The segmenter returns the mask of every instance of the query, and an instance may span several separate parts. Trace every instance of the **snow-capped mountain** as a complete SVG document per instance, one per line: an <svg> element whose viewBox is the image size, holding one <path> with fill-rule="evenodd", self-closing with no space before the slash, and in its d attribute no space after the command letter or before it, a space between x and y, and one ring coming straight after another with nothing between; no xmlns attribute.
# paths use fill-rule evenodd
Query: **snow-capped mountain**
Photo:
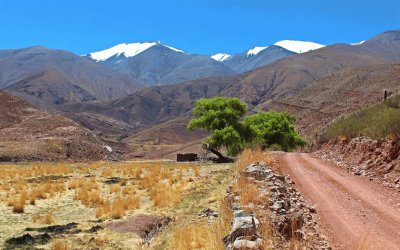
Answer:
<svg viewBox="0 0 400 250"><path fill-rule="evenodd" d="M163 46L172 50L176 52L182 53L186 53L183 51L175 48L162 44L158 41L156 42L148 42L128 43L130 44L125 43L119 44L108 49L96 52L90 53L87 55L94 60L99 61L105 61L110 58L115 56L116 57L121 56L119 55L124 55L126 58L133 57L154 46L158 45Z"/></svg>
<svg viewBox="0 0 400 250"><path fill-rule="evenodd" d="M187 53L182 50L169 46L163 44L159 42L138 42L140 43L120 44L105 50L87 54L86 57L91 59L99 63L106 64L115 70L126 74L133 78L140 83L148 86L157 85L164 85L177 83L212 76L224 76L236 74L235 72L225 65L205 55L198 55Z"/></svg>
<svg viewBox="0 0 400 250"><path fill-rule="evenodd" d="M277 60L283 58L290 56L295 54L295 53L278 46L271 45L271 46L260 47L256 47L239 54L233 56L228 60L221 62L223 63L235 71L235 72L240 73L255 69L264 66Z"/></svg>
<svg viewBox="0 0 400 250"><path fill-rule="evenodd" d="M211 58L219 62L224 62L222 61L229 60L231 57L231 55L224 53L219 53L212 55Z"/></svg>
<svg viewBox="0 0 400 250"><path fill-rule="evenodd" d="M311 42L284 40L269 46L257 46L238 54L218 53L210 56L206 55L191 54L179 49L163 44L160 41L150 42L123 43L104 50L90 53L84 56L97 62L111 66L113 69L129 75L142 84L147 85L162 85L171 84L213 76L225 76L240 73L264 66L277 60L282 58L320 48L324 45Z"/></svg>
<svg viewBox="0 0 400 250"><path fill-rule="evenodd" d="M301 41L288 40L284 40L275 43L274 45L266 46L257 46L250 49L242 53L231 55L224 53L219 53L211 56L211 58L228 66L237 73L240 73L264 66L274 61L294 54L298 54L307 52L311 50L315 50L324 47L324 45L318 44L313 42Z"/></svg>
<svg viewBox="0 0 400 250"><path fill-rule="evenodd" d="M305 41L287 40L284 40L277 42L273 45L279 46L286 49L287 50L297 53L304 53L309 51L318 49L324 47L325 45L320 44L312 42Z"/></svg>
<svg viewBox="0 0 400 250"><path fill-rule="evenodd" d="M267 48L268 48L268 46L266 47L255 47L247 51L247 55L248 57L250 56L254 56L256 55Z"/></svg>

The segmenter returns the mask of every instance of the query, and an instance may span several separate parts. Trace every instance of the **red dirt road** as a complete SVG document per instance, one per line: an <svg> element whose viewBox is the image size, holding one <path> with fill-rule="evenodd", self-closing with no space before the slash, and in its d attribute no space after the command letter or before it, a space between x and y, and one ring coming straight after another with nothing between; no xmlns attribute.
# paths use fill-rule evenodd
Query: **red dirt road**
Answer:
<svg viewBox="0 0 400 250"><path fill-rule="evenodd" d="M309 154L303 153L285 153L283 154L277 154L283 172L287 173L294 182L296 186L303 195L311 200L317 207L317 212L320 218L320 223L326 234L331 240L335 249L379 249L400 250L400 193L393 190L388 190L377 184L371 182L364 177L356 176L335 165L321 160Z"/></svg>

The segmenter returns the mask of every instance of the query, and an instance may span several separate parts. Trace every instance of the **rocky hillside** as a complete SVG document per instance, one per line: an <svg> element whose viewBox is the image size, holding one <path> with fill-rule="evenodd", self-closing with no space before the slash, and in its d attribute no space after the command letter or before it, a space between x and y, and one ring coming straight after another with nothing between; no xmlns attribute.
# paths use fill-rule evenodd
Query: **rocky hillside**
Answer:
<svg viewBox="0 0 400 250"><path fill-rule="evenodd" d="M42 47L30 47L30 48L14 50L4 50L0 51L0 89L4 89L8 92L22 97L32 103L47 107L48 106L70 103L83 102L93 100L106 100L124 96L124 95L135 92L143 87L126 75L115 71L103 65L99 64L66 51L58 50L53 50Z"/></svg>
<svg viewBox="0 0 400 250"><path fill-rule="evenodd" d="M340 166L345 167L356 175L367 176L370 180L396 189L400 191L400 157L399 153L400 147L400 143L398 139L383 139L375 140L367 138L348 138L345 137L332 140L324 145L317 151L317 155L324 159L333 161Z"/></svg>
<svg viewBox="0 0 400 250"><path fill-rule="evenodd" d="M103 148L106 144L98 138L90 131L71 120L61 116L48 113L34 108L29 104L18 97L11 96L0 90L0 161L17 161L48 160L50 161L63 160L84 161L105 159L109 157L113 157L114 154Z"/></svg>
<svg viewBox="0 0 400 250"><path fill-rule="evenodd" d="M355 69L350 69L339 71L315 82L292 96L278 100L273 100L260 106L261 109L270 110L286 111L294 114L297 118L297 124L299 129L313 141L321 136L329 125L337 119L351 113L380 102L383 100L383 93L385 89L394 92L400 91L400 87L398 83L400 80L400 64L388 64L386 65L378 65Z"/></svg>

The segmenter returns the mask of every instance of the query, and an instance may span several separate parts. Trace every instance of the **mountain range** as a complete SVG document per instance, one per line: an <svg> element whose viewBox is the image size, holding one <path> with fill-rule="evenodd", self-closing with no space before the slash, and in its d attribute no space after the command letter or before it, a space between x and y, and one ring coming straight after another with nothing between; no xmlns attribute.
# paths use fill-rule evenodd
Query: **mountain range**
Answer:
<svg viewBox="0 0 400 250"><path fill-rule="evenodd" d="M90 53L84 56L98 62L111 66L115 70L129 75L140 83L148 86L161 85L167 85L214 76L227 76L245 72L268 64L276 60L299 53L303 53L311 50L323 47L323 45L310 42L294 41L285 40L270 46L260 47L255 47L244 52L234 55L229 55L225 53L220 53L211 56L189 53L158 42L153 42L133 43L129 44L123 43L101 51Z"/></svg>
<svg viewBox="0 0 400 250"><path fill-rule="evenodd" d="M4 50L0 51L0 89L3 89L10 93L23 97L32 103L44 106L95 100L105 100L117 98L136 91L144 87L133 79L104 65L96 63L92 61L67 51L59 50L53 50L38 46L24 49L10 50Z"/></svg>
<svg viewBox="0 0 400 250"><path fill-rule="evenodd" d="M187 121L191 118L191 111L195 101L202 97L227 96L238 97L248 104L249 112L257 112L263 110L277 110L290 112L298 116L297 123L302 133L311 141L332 120L377 101L385 87L394 91L399 89L397 79L400 60L400 31L387 31L365 41L354 44L336 44L325 46L309 42L289 41L282 41L270 46L257 47L235 55L223 53L212 55L196 55L156 42L128 44L120 45L107 50L78 56L66 51L35 47L17 50L0 51L0 87L9 93L20 96L36 106L67 117L93 132L104 140L119 142L135 145L145 151L145 145L153 145L152 151L165 147L171 149L171 145L180 145L201 139L206 134L184 132Z"/></svg>
<svg viewBox="0 0 400 250"><path fill-rule="evenodd" d="M290 97L312 84L316 84L320 79L344 70L351 70L376 65L383 65L400 62L400 55L396 53L387 53L387 51L399 51L400 42L400 31L385 32L357 46L342 44L336 44L312 51L287 57L273 62L263 67L237 75L225 77L211 77L168 86L158 86L141 90L125 97L109 102L65 105L61 108L68 110L73 110L74 116L79 118L84 124L85 116L95 117L101 114L103 121L105 116L129 125L132 131L136 131L168 121L183 116L189 117L195 100L203 97L224 96L234 96L240 98L249 104L250 110L264 110L272 100L279 100Z"/></svg>

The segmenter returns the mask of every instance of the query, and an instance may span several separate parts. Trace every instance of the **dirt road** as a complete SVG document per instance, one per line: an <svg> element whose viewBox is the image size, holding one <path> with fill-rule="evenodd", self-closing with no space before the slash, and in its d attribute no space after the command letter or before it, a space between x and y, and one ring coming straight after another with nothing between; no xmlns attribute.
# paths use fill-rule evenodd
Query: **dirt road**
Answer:
<svg viewBox="0 0 400 250"><path fill-rule="evenodd" d="M320 222L325 232L331 239L333 244L336 249L377 249L381 250L385 249L396 250L400 249L400 193L392 190L388 190L370 181L364 177L356 176L335 165L321 160L309 154L301 153L286 153L278 155L283 172L287 173L295 183L300 192L317 206L317 210L321 220Z"/></svg>

